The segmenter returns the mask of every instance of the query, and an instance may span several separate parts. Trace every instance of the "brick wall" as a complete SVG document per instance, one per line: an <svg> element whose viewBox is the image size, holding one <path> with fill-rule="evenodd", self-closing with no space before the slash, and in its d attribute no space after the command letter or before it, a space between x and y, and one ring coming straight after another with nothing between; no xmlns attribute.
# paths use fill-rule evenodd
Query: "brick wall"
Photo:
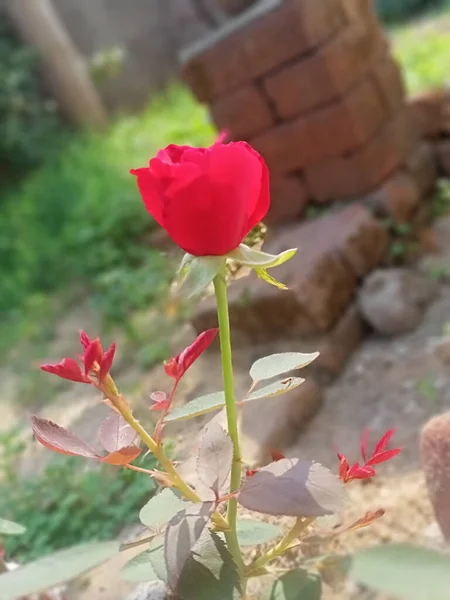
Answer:
<svg viewBox="0 0 450 600"><path fill-rule="evenodd" d="M229 129L232 139L246 139L264 156L270 168L272 183L272 207L267 221L274 223L288 221L301 216L308 204L365 197L400 172L415 185L416 172L423 172L423 165L410 169L419 138L419 131L407 107L401 73L391 54L387 40L368 0L260 0L254 7L184 50L181 55L183 77L200 101L209 105L212 117L218 128Z"/></svg>

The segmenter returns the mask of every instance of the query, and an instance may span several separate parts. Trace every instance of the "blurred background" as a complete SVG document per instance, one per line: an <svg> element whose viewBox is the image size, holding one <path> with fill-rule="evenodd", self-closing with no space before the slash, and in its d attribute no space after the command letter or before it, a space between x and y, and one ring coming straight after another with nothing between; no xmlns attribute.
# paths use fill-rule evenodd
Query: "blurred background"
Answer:
<svg viewBox="0 0 450 600"><path fill-rule="evenodd" d="M114 337L121 343L117 367L123 378L124 389L138 395L148 393L145 373L170 355L172 334L185 314L167 303L169 284L179 254L174 254L142 205L130 168L144 166L159 148L171 143L209 146L217 134L204 107L196 102L179 77L179 50L225 24L234 10L232 0L0 0L0 383L0 515L28 525L27 535L6 541L7 553L21 561L83 539L107 539L136 518L136 512L154 488L136 482L132 473L104 470L96 478L73 458L50 462L49 456L39 466L22 460L32 440L26 425L29 413L44 410L50 403L64 414L75 410L77 416L92 400L79 401L70 384L39 372L38 364L76 355L78 330L83 327L91 336L101 334L107 346ZM393 53L401 65L410 95L450 82L450 3L446 0L375 0L375 7L391 41Z"/></svg>

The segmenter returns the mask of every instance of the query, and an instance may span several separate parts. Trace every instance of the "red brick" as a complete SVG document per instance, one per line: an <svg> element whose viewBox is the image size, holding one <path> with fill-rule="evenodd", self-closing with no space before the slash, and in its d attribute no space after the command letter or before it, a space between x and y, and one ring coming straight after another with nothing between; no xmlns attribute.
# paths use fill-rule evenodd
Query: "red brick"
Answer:
<svg viewBox="0 0 450 600"><path fill-rule="evenodd" d="M182 51L181 56L183 78L191 88L199 101L210 101L264 74L291 59L319 45L342 26L345 21L345 17L342 7L333 0L268 0L261 2L238 18L228 23L221 29L209 35L205 39Z"/></svg>
<svg viewBox="0 0 450 600"><path fill-rule="evenodd" d="M378 215L391 218L395 223L405 223L410 222L420 202L420 190L416 181L410 173L399 171L392 176L377 189L364 199L366 202Z"/></svg>
<svg viewBox="0 0 450 600"><path fill-rule="evenodd" d="M400 166L411 152L417 139L417 133L407 111L402 111L396 117L385 125L366 145L354 152L345 156L332 157L309 167L305 171L306 184L314 199L319 202L325 202L335 199L346 199L365 194L371 191Z"/></svg>
<svg viewBox="0 0 450 600"><path fill-rule="evenodd" d="M308 202L308 194L304 184L299 176L294 175L290 176L275 176L271 176L271 205L267 216L264 220L264 224L273 225L294 220L300 217Z"/></svg>
<svg viewBox="0 0 450 600"><path fill-rule="evenodd" d="M384 256L387 246L387 235L383 228L364 207L355 204L340 212L332 213L314 221L281 228L264 248L268 252L278 253L288 248L297 247L299 253L293 258L270 273L286 284L289 289L283 292L261 280L253 273L234 282L229 288L230 318L234 343L257 343L286 336L311 335L327 330L334 325L345 312L356 292L358 278L373 268ZM200 304L193 319L194 326L198 332L216 325L217 319L214 299L210 298Z"/></svg>
<svg viewBox="0 0 450 600"><path fill-rule="evenodd" d="M213 103L211 107L211 114L214 122L219 130L224 129L229 129L232 139L244 139L249 136L254 135L268 128L275 122L268 102L265 99L262 93L253 85L248 85L220 98Z"/></svg>
<svg viewBox="0 0 450 600"><path fill-rule="evenodd" d="M349 151L365 143L382 124L384 117L384 111L379 98L375 92L373 82L366 79L339 102L304 115L294 121L282 124L252 139L251 142L255 149L261 153L271 169L281 173L303 168L327 157L339 155Z"/></svg>
<svg viewBox="0 0 450 600"><path fill-rule="evenodd" d="M405 104L406 97L404 84L401 69L390 54L381 59L374 68L372 74L375 84L384 104L387 113L394 114Z"/></svg>
<svg viewBox="0 0 450 600"><path fill-rule="evenodd" d="M406 162L406 166L408 170L412 175L417 183L421 195L424 196L428 195L433 189L437 180L437 163L430 143L426 142L423 142L416 144L413 151Z"/></svg>
<svg viewBox="0 0 450 600"><path fill-rule="evenodd" d="M438 163L438 167L440 174L450 178L450 139L445 139L440 141L439 141L434 144Z"/></svg>
<svg viewBox="0 0 450 600"><path fill-rule="evenodd" d="M265 80L265 89L274 103L278 115L283 118L290 118L324 103L343 95L351 86L368 72L375 59L383 53L386 45L382 30L359 22L347 27L340 33L310 56L306 57L299 57L298 62L282 69Z"/></svg>

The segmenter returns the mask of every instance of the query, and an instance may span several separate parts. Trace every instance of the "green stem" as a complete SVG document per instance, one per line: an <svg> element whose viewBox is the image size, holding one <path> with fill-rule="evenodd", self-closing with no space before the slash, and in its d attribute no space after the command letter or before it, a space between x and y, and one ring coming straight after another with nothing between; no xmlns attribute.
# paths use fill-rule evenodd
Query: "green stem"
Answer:
<svg viewBox="0 0 450 600"><path fill-rule="evenodd" d="M233 446L233 458L230 481L230 491L234 492L240 489L242 468L242 460L239 442L237 412L234 390L230 333L226 280L226 264L224 264L214 280L215 293L216 297L220 339L224 391L225 395L228 430ZM237 498L231 498L228 504L227 518L230 530L225 534L229 550L243 579L244 564L237 536L236 524L237 520Z"/></svg>
<svg viewBox="0 0 450 600"><path fill-rule="evenodd" d="M298 518L293 527L275 546L252 563L248 568L247 573L247 577L251 577L273 560L284 553L292 543L315 519L303 518Z"/></svg>

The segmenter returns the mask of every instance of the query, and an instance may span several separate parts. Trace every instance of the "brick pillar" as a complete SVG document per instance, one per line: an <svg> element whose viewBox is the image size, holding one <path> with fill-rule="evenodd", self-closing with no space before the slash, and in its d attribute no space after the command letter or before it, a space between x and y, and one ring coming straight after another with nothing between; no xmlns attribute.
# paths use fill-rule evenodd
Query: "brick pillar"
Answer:
<svg viewBox="0 0 450 600"><path fill-rule="evenodd" d="M373 198L373 193L399 173L410 180L411 186L428 187L422 180L427 169L425 151L418 151L419 131L407 107L401 73L390 52L386 38L369 0L261 0L250 9L199 43L184 50L181 57L183 76L199 101L207 103L216 127L229 129L232 139L246 139L264 156L272 173L272 207L268 217L268 223L284 222L300 217L308 203L325 203L340 200ZM384 201L377 204L380 212L390 213L390 202ZM395 186L389 185L389 195Z"/></svg>

